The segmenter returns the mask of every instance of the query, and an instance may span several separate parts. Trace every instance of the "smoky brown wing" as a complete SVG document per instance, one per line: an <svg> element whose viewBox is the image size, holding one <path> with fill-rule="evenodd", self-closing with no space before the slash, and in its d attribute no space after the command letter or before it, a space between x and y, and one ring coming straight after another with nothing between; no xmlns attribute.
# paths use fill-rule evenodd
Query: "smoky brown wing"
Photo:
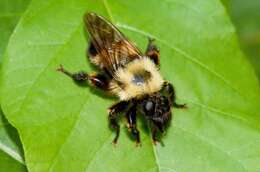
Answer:
<svg viewBox="0 0 260 172"><path fill-rule="evenodd" d="M102 17L94 13L87 13L84 18L84 21L91 38L90 38L102 62L102 66L103 66L113 75L114 72L120 67L122 67L127 63L137 58L141 58L141 53L133 44L129 42L123 34L111 23L106 20Z"/></svg>

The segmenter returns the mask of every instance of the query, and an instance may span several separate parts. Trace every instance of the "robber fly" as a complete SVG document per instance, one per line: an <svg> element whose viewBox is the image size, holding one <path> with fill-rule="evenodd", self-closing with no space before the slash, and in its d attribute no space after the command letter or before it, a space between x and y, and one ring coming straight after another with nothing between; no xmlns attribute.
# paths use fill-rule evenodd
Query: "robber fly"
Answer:
<svg viewBox="0 0 260 172"><path fill-rule="evenodd" d="M102 17L94 13L87 13L84 17L86 28L90 35L90 41L88 49L88 59L102 71L98 74L89 74L84 72L72 73L64 69L62 64L57 70L67 75L77 82L82 82L87 81L95 87L110 93L119 97L120 101L109 108L109 113L108 117L110 125L116 132L116 136L112 142L116 144L119 136L120 128L117 120L120 113L124 112L128 122L127 126L130 132L132 133L136 140L137 145L140 145L140 138L136 123L136 117L137 113L141 113L149 123L151 128L153 141L156 145L157 139L158 141L157 135L159 132L164 133L167 125L171 119L171 107L173 106L177 108L186 108L186 104L177 104L175 100L175 94L174 87L167 81L165 81L159 72L159 50L154 43L152 39L150 39L145 53L144 54L132 43L111 23Z"/></svg>

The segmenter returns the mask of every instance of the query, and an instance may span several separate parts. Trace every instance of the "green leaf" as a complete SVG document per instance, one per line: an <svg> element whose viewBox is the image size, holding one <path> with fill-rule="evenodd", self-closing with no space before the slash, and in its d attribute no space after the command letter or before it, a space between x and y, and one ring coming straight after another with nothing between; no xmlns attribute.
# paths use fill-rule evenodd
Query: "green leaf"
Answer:
<svg viewBox="0 0 260 172"><path fill-rule="evenodd" d="M221 3L216 0L168 0L162 1L152 0L148 2L144 0L122 1L104 1L81 0L75 1L57 0L35 1L30 6L26 14L22 19L8 46L7 53L4 60L1 92L2 100L2 108L8 119L19 131L24 146L26 163L30 171L143 171L171 171L194 172L208 171L212 172L233 171L239 172L260 170L260 132L259 114L260 90L252 68L239 50L234 29ZM141 131L142 147L137 149L129 136L122 120L121 125L122 131L116 148L111 143L115 134L108 129L108 125L106 108L115 101L89 87L85 88L77 85L69 78L55 71L59 64L63 64L68 69L74 71L85 70L91 72L93 68L85 58L86 41L82 17L86 11L94 11L110 19L133 41L144 50L147 43L147 36L154 37L161 50L161 70L164 77L175 85L177 92L178 102L188 103L189 110L181 110L173 109L174 117L171 125L163 139L164 145L154 146L151 141L150 134L145 123L139 121L138 125Z"/></svg>
<svg viewBox="0 0 260 172"><path fill-rule="evenodd" d="M240 0L230 0L229 7L229 12L234 23L238 31L239 40L243 49L253 65L259 78L260 78L260 22L258 22L260 19L260 12L259 14L260 6L260 1L258 0L252 0L248 1Z"/></svg>

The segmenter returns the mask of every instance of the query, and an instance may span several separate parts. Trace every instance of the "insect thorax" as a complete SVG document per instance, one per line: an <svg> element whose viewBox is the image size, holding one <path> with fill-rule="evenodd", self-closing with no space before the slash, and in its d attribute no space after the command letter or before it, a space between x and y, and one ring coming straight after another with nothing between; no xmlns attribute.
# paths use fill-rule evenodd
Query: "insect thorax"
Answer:
<svg viewBox="0 0 260 172"><path fill-rule="evenodd" d="M149 58L145 57L144 57L140 59L137 59L129 63L126 67L122 68L121 68L115 73L116 78L115 80L111 82L110 87L112 91L112 93L116 94L121 100L128 100L132 98L136 98L141 97L144 95L149 94L156 92L160 90L164 81L159 72L157 67L156 66Z"/></svg>

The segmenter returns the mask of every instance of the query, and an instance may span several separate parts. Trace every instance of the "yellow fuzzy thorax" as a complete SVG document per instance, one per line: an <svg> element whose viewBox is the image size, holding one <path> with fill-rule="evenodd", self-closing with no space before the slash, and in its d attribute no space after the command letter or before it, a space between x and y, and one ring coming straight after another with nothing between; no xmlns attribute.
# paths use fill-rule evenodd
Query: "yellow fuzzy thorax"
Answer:
<svg viewBox="0 0 260 172"><path fill-rule="evenodd" d="M137 59L129 63L126 67L118 69L115 74L115 80L117 81L112 81L110 84L110 88L112 93L116 95L121 99L119 100L128 100L132 98L139 98L146 94L151 94L160 90L162 86L164 81L157 68L153 61L151 61L148 57L144 57L140 59ZM133 83L134 74L138 71L140 71L141 70L148 71L151 75L149 79L145 82L143 84L139 85ZM117 83L122 83L120 84Z"/></svg>

